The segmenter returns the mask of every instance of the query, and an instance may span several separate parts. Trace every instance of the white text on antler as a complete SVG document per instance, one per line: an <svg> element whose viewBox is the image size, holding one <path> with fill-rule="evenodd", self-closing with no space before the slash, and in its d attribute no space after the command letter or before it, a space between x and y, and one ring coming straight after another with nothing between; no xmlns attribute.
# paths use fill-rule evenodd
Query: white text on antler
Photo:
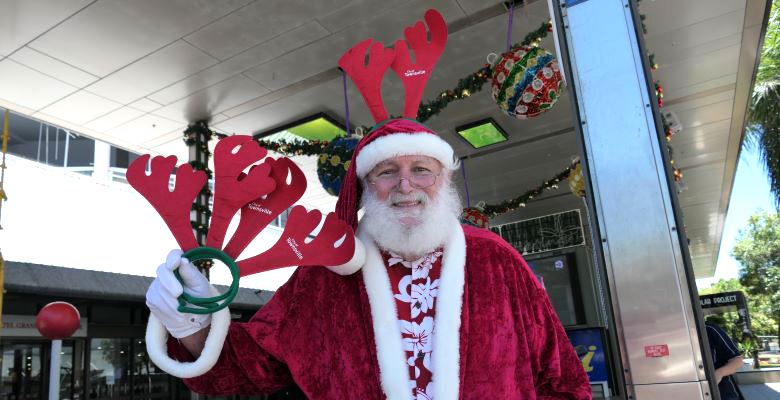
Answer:
<svg viewBox="0 0 780 400"><path fill-rule="evenodd" d="M411 69L413 70L407 70L404 74L406 77L418 75L424 75L426 72L426 70L415 70Z"/></svg>
<svg viewBox="0 0 780 400"><path fill-rule="evenodd" d="M272 211L266 208L260 206L253 202L254 203L250 203L247 205L249 209L255 211L270 215L272 214Z"/></svg>
<svg viewBox="0 0 780 400"><path fill-rule="evenodd" d="M304 259L302 254L298 249L298 245L296 241L292 238L288 237L286 241L299 260L300 260Z"/></svg>

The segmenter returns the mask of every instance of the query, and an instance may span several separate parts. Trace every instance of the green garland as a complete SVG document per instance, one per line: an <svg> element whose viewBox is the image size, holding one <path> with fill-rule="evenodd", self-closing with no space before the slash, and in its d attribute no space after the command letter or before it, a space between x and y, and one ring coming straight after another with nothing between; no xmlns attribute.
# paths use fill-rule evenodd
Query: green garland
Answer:
<svg viewBox="0 0 780 400"><path fill-rule="evenodd" d="M312 141L296 140L288 140L270 141L259 139L256 142L261 146L268 150L287 155L300 155L311 156L320 155L330 142L317 140Z"/></svg>
<svg viewBox="0 0 780 400"><path fill-rule="evenodd" d="M418 109L417 120L422 123L431 117L437 115L453 101L465 99L472 94L481 90L485 83L489 82L492 78L493 68L490 64L484 64L483 67L466 77L459 80L458 84L453 88L440 93L438 97L432 100L421 103ZM548 21L543 23L539 28L527 34L522 42L513 45L509 52L502 53L500 58L522 46L537 45L552 31L552 23Z"/></svg>
<svg viewBox="0 0 780 400"><path fill-rule="evenodd" d="M198 121L187 127L183 133L183 141L189 147L195 147L206 154L207 161L211 154L208 147L208 143L215 134L214 132L209 129L207 121ZM191 226L196 232L205 236L208 232L208 227L211 214L211 210L206 206L199 205L193 202L190 209L197 213L206 215L206 223L201 224L191 220ZM199 170L204 171L208 180L198 195L205 195L209 197L213 194L209 188L208 181L212 179L213 173L208 166L208 163L193 160L187 163L195 170ZM199 260L197 265L202 268L207 268L214 264L209 260Z"/></svg>
<svg viewBox="0 0 780 400"><path fill-rule="evenodd" d="M546 190L557 188L559 183L563 180L567 179L580 161L578 160L571 164L565 169L551 178L546 180L540 185L514 198L498 204L486 205L482 208L485 215L492 219L498 215L525 207L527 202L540 195Z"/></svg>

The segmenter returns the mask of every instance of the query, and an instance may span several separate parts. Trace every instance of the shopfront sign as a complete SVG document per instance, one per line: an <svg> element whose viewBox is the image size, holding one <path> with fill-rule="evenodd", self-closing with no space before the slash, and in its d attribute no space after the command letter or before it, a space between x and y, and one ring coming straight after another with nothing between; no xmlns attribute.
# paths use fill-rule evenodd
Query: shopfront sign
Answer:
<svg viewBox="0 0 780 400"><path fill-rule="evenodd" d="M567 330L567 334L572 345L581 361L591 383L604 382L608 382L608 373L606 361L603 336L601 328L591 328L587 329Z"/></svg>
<svg viewBox="0 0 780 400"><path fill-rule="evenodd" d="M704 295L700 296L700 301L702 308L706 308L730 306L738 306L744 301L742 292L728 292L726 293L721 293L708 295Z"/></svg>
<svg viewBox="0 0 780 400"><path fill-rule="evenodd" d="M36 316L22 315L2 315L2 330L0 330L0 337L42 337L38 331L35 324ZM71 337L87 337L87 318L83 316L80 320L80 327Z"/></svg>

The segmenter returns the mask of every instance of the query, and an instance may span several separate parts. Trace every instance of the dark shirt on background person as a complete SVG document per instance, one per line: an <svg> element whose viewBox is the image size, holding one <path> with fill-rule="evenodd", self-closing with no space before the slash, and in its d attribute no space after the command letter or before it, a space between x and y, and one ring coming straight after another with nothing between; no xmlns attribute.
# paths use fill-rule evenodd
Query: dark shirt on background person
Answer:
<svg viewBox="0 0 780 400"><path fill-rule="evenodd" d="M735 358L739 358L741 366L741 353L736 345L724 330L716 325L710 323L706 323L706 327L710 349L715 369L717 370L725 366ZM741 400L742 398L732 371L732 373L724 375L718 384L721 400Z"/></svg>

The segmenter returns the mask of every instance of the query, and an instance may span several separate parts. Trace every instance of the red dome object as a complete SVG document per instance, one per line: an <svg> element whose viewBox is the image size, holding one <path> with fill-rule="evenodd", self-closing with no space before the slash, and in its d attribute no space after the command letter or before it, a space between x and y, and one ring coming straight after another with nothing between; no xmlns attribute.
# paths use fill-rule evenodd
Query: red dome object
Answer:
<svg viewBox="0 0 780 400"><path fill-rule="evenodd" d="M36 317L36 326L41 335L49 339L61 339L66 338L74 334L80 328L80 315L76 307L66 302L52 302L43 307Z"/></svg>

